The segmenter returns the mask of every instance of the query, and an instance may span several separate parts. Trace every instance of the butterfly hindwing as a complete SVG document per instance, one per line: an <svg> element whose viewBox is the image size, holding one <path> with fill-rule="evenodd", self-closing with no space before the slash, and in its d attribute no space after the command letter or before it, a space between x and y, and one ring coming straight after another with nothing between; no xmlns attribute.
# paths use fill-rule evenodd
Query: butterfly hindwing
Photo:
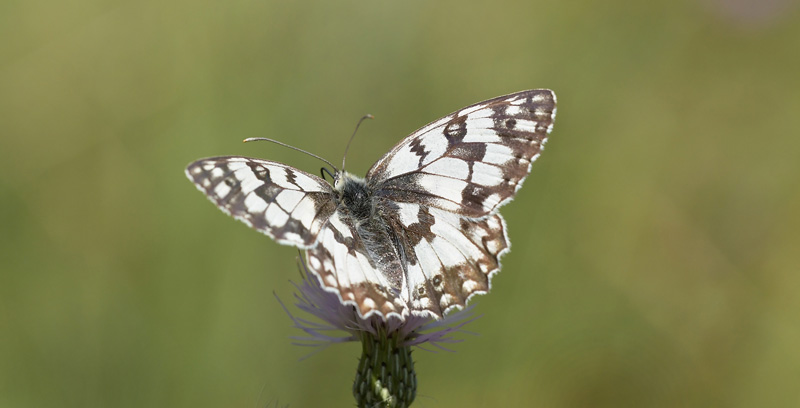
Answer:
<svg viewBox="0 0 800 408"><path fill-rule="evenodd" d="M357 228L337 214L333 215L321 233L318 246L307 251L308 264L311 270L318 274L323 286L339 294L342 300L355 306L364 317L379 312L382 316L420 314L439 318L454 307L464 307L473 295L489 292L490 277L500 269L499 259L508 248L504 222L499 213L482 220L470 220L440 209L415 204L401 203L392 210L384 210L383 214L396 239L396 251L388 250L398 260L394 264L403 269L402 278L395 282L371 255Z"/></svg>
<svg viewBox="0 0 800 408"><path fill-rule="evenodd" d="M503 218L496 214L481 220L468 219L454 213L420 204L398 203L393 215L387 214L390 225L396 226L400 243L404 250L403 256L407 270L406 292L405 297L413 311L428 313L439 318L454 307L464 307L473 295L488 292L490 287L490 277L500 269L500 257L509 249Z"/></svg>
<svg viewBox="0 0 800 408"><path fill-rule="evenodd" d="M376 189L376 194L396 202L422 203L473 218L491 214L512 198L530 171L531 164L539 155L551 129L556 111L556 100L553 91L540 89L525 91L496 98L467 107L421 128L395 146L368 171L367 178Z"/></svg>
<svg viewBox="0 0 800 408"><path fill-rule="evenodd" d="M187 167L186 174L203 193L223 211L259 231L268 235L280 243L306 248L314 245L320 231L335 210L334 194L330 185L320 178L276 162L240 157L216 157L195 161Z"/></svg>
<svg viewBox="0 0 800 408"><path fill-rule="evenodd" d="M355 306L361 315L366 317L376 312L384 316L392 314L404 316L408 314L407 302L400 295L404 283L394 281L370 254L357 228L338 212L332 216L320 235L319 244L306 252L309 268L318 275L323 287L338 293L342 300Z"/></svg>

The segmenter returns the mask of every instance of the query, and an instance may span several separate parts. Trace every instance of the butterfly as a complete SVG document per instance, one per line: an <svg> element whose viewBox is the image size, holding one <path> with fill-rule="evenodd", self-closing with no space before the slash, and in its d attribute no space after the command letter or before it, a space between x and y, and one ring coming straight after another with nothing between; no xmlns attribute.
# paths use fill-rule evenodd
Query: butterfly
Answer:
<svg viewBox="0 0 800 408"><path fill-rule="evenodd" d="M509 249L506 224L498 209L512 199L529 173L532 162L538 158L552 128L556 112L556 95L549 89L534 89L493 98L467 107L426 125L401 141L371 167L364 178L334 168L332 185L322 178L277 162L236 156L206 158L193 162L186 169L186 176L221 210L282 244L294 246L306 252L306 263L327 291L337 294L343 303L352 305L362 318L373 316L405 318L410 315L440 318L453 309L464 307L472 296L489 292L491 277L501 269L500 259Z"/></svg>

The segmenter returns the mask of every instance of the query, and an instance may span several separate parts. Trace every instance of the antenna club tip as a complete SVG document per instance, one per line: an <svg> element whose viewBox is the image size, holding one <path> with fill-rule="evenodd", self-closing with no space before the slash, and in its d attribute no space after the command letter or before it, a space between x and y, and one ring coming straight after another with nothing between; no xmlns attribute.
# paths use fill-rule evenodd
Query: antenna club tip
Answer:
<svg viewBox="0 0 800 408"><path fill-rule="evenodd" d="M368 119L374 119L374 116L371 114L366 114L364 117Z"/></svg>

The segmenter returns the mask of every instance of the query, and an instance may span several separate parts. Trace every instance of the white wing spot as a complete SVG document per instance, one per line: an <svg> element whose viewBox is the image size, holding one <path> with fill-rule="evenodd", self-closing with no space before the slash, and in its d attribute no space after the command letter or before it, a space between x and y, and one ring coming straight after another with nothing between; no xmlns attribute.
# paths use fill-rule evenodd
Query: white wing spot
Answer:
<svg viewBox="0 0 800 408"><path fill-rule="evenodd" d="M449 157L443 157L431 163L422 170L426 173L429 173L447 176L466 180L469 175L469 166L467 162L463 160Z"/></svg>
<svg viewBox="0 0 800 408"><path fill-rule="evenodd" d="M310 229L311 225L313 221L316 216L314 201L310 196L305 196L297 205L292 212L292 217L299 220L305 228Z"/></svg>
<svg viewBox="0 0 800 408"><path fill-rule="evenodd" d="M493 143L489 143L491 144L486 144L486 149L485 154L482 161L486 163L501 165L505 165L508 161L512 159L514 151L509 147L505 145Z"/></svg>
<svg viewBox="0 0 800 408"><path fill-rule="evenodd" d="M338 283L334 275L331 273L332 274L327 274L324 278L324 280L326 284L326 286L331 287L337 287ZM326 263L327 267L326 268L327 271L333 272L334 269L332 264L328 263Z"/></svg>
<svg viewBox="0 0 800 408"><path fill-rule="evenodd" d="M240 188L242 194L247 194L255 190L255 189L265 184L263 182L255 177L253 177L253 173L248 171L247 173L243 175L237 173L237 178L240 178Z"/></svg>
<svg viewBox="0 0 800 408"><path fill-rule="evenodd" d="M417 184L424 189L431 192L437 196L455 202L460 202L462 198L462 193L467 186L467 182L462 180L455 179L442 176L430 175L422 174L417 180Z"/></svg>
<svg viewBox="0 0 800 408"><path fill-rule="evenodd" d="M483 206L486 208L494 208L501 201L501 197L499 193L494 193L486 198L484 202L483 201Z"/></svg>
<svg viewBox="0 0 800 408"><path fill-rule="evenodd" d="M496 254L501 250L500 243L499 241L495 239L490 239L492 240L486 240L485 243L486 247L491 253Z"/></svg>
<svg viewBox="0 0 800 408"><path fill-rule="evenodd" d="M503 180L503 173L500 167L480 162L474 162L473 167L472 182L483 186L495 186L501 184Z"/></svg>
<svg viewBox="0 0 800 408"><path fill-rule="evenodd" d="M408 227L412 224L419 222L418 214L419 210L419 206L415 204L403 203L397 203L399 207L399 215L401 223L406 227Z"/></svg>
<svg viewBox="0 0 800 408"><path fill-rule="evenodd" d="M241 161L228 160L227 165L229 170L234 171L247 167L246 163L245 163Z"/></svg>
<svg viewBox="0 0 800 408"><path fill-rule="evenodd" d="M222 198L228 195L228 194L231 190L231 189L227 184L223 183L219 183L214 189L214 193L217 197Z"/></svg>
<svg viewBox="0 0 800 408"><path fill-rule="evenodd" d="M338 215L338 213L336 213L330 217L329 222L331 226L342 234L346 238L352 238L352 233L351 235L350 229L341 219Z"/></svg>
<svg viewBox="0 0 800 408"><path fill-rule="evenodd" d="M296 172L294 172L295 176L295 183L300 186L303 190L308 191L320 191L320 186L318 182L304 174Z"/></svg>
<svg viewBox="0 0 800 408"><path fill-rule="evenodd" d="M518 130L529 132L536 132L536 129L539 122L527 120L521 119L517 119L514 127L517 131Z"/></svg>
<svg viewBox="0 0 800 408"><path fill-rule="evenodd" d="M273 203L268 206L266 211L265 216L269 223L272 228L279 228L283 226L289 218L288 214L281 209L278 205Z"/></svg>
<svg viewBox="0 0 800 408"><path fill-rule="evenodd" d="M253 194L250 194L245 197L244 204L248 212L253 213L262 213L266 210L267 206L267 202L257 195Z"/></svg>
<svg viewBox="0 0 800 408"><path fill-rule="evenodd" d="M420 288L424 289L427 280L419 262L413 265L409 264L407 269L408 285L407 285L409 289L403 292L403 298L406 302L419 296L418 289ZM426 296L423 292L423 297Z"/></svg>
<svg viewBox="0 0 800 408"><path fill-rule="evenodd" d="M282 240L286 242L300 243L304 242L304 240L298 233L290 231L286 231L288 232L284 232Z"/></svg>
<svg viewBox="0 0 800 408"><path fill-rule="evenodd" d="M467 296L474 292L479 287L478 283L472 280L467 280L463 282L462 287L462 292L464 296Z"/></svg>
<svg viewBox="0 0 800 408"><path fill-rule="evenodd" d="M427 153L422 163L423 166L442 156L446 151L448 147L448 142L446 137L442 134L435 132L434 133L430 133L420 138L420 143Z"/></svg>
<svg viewBox="0 0 800 408"><path fill-rule="evenodd" d="M285 170L283 168L273 167L268 167L270 173L270 177L271 181L279 187L284 188L290 188L297 189L294 185L290 184L286 178Z"/></svg>
<svg viewBox="0 0 800 408"><path fill-rule="evenodd" d="M285 190L280 192L275 199L281 206L284 209L288 212L292 212L305 195L304 193L296 190Z"/></svg>
<svg viewBox="0 0 800 408"><path fill-rule="evenodd" d="M506 115L510 116L514 116L518 115L522 112L522 108L518 106L514 105L511 105L506 108L505 113Z"/></svg>
<svg viewBox="0 0 800 408"><path fill-rule="evenodd" d="M477 128L473 129L469 129L466 135L463 140L464 143L503 143L502 137L501 137L493 130L485 128Z"/></svg>
<svg viewBox="0 0 800 408"><path fill-rule="evenodd" d="M443 293L440 299L440 308L445 309L449 306L455 303L454 298L451 294Z"/></svg>
<svg viewBox="0 0 800 408"><path fill-rule="evenodd" d="M361 307L362 309L367 308L365 309L371 310L376 309L376 303L370 298L364 298Z"/></svg>
<svg viewBox="0 0 800 408"><path fill-rule="evenodd" d="M310 257L309 258L309 263L313 270L318 270L322 267L321 263L317 257L312 257L314 256Z"/></svg>
<svg viewBox="0 0 800 408"><path fill-rule="evenodd" d="M454 267L463 264L465 260L461 252L446 240L436 235L431 242L432 247L445 267Z"/></svg>
<svg viewBox="0 0 800 408"><path fill-rule="evenodd" d="M456 228L459 223L459 219L455 217L451 220L444 219L441 223L438 220L439 216L445 213L437 209L433 215L437 218L437 222L431 226L431 231L438 236L442 238L458 249L467 259L481 259L484 255L482 250L472 241L468 238L466 234L471 234Z"/></svg>

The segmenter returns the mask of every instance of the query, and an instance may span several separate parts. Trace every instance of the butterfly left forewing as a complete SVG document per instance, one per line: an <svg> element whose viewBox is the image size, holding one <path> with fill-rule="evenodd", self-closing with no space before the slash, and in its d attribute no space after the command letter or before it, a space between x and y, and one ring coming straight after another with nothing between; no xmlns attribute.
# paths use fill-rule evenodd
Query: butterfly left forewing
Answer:
<svg viewBox="0 0 800 408"><path fill-rule="evenodd" d="M397 145L370 169L366 178L376 189L376 194L396 202L422 203L474 218L490 215L513 197L530 171L531 163L537 159L552 127L556 109L555 95L551 90L540 89L520 92L496 98L467 107L432 123L415 132Z"/></svg>

